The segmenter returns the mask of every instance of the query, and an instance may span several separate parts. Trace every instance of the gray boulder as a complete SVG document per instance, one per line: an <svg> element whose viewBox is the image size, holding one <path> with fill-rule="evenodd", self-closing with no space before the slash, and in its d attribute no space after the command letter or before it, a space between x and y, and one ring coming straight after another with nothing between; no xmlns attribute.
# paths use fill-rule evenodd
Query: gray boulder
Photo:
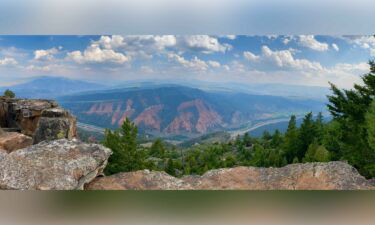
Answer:
<svg viewBox="0 0 375 225"><path fill-rule="evenodd" d="M108 158L112 154L111 150L100 145L94 144L87 144L74 139L72 140L62 139L49 142L44 142L7 154L0 152L0 189L27 190L82 190L86 184L93 180L97 176L101 175L107 163Z"/></svg>
<svg viewBox="0 0 375 225"><path fill-rule="evenodd" d="M208 171L203 176L185 176L179 179L171 176L163 172L151 172L146 170L127 173L120 173L105 177L99 177L85 187L90 190L153 190L157 189L162 190L251 190L370 190L375 189L373 181L367 180L358 173L357 170L345 162L340 162L292 164L281 168L267 168L245 167L227 168Z"/></svg>

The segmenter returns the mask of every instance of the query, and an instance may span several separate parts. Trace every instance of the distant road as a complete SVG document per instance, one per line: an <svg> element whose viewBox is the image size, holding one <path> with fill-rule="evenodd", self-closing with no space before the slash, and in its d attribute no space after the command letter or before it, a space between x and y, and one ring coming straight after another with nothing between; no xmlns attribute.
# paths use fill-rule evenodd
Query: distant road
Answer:
<svg viewBox="0 0 375 225"><path fill-rule="evenodd" d="M103 134L104 134L105 130L106 129L95 126L79 122L77 122L77 127L78 127L85 130L90 131L97 132Z"/></svg>
<svg viewBox="0 0 375 225"><path fill-rule="evenodd" d="M286 122L290 120L290 118L285 118L281 119L278 119L270 120L258 123L250 127L238 130L232 131L229 132L231 136L231 139L233 139L237 137L239 135L243 135L248 132L250 132L254 130L264 126L281 122ZM298 119L302 117L300 117L295 118Z"/></svg>

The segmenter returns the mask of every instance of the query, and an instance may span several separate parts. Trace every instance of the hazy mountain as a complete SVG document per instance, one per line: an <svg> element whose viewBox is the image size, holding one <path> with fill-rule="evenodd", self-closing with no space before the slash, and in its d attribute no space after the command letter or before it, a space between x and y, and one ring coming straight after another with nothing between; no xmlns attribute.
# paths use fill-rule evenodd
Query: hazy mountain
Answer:
<svg viewBox="0 0 375 225"><path fill-rule="evenodd" d="M81 122L103 127L116 128L121 124L124 118L128 117L136 123L141 131L159 135L167 136L201 134L214 131L218 131L240 127L249 121L264 120L288 116L292 113L301 114L311 111L317 112L325 109L322 101L299 99L293 99L282 97L231 92L210 92L184 86L170 85L147 85L143 88L138 87L100 91L94 91L57 98L60 104L74 113Z"/></svg>
<svg viewBox="0 0 375 225"><path fill-rule="evenodd" d="M147 87L163 86L164 85L182 84L189 87L208 91L231 92L239 92L258 95L267 95L288 97L303 98L307 98L319 100L326 100L326 96L331 93L330 89L327 87L313 86L301 85L297 85L274 83L248 83L226 82L211 82L195 80L141 80L137 81L128 81L122 84L114 86L113 88Z"/></svg>
<svg viewBox="0 0 375 225"><path fill-rule="evenodd" d="M17 97L28 98L54 98L58 96L70 94L78 92L86 91L91 90L96 90L105 88L106 86L99 84L77 80L70 79L61 77L39 77L35 79L21 84L7 87L0 87L0 91L2 92L6 89L10 89L16 93Z"/></svg>

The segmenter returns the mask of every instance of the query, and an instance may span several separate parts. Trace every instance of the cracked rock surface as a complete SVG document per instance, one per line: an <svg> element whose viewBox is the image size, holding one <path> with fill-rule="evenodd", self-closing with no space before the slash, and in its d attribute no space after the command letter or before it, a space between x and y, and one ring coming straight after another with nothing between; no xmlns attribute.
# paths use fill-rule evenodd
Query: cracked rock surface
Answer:
<svg viewBox="0 0 375 225"><path fill-rule="evenodd" d="M147 170L125 173L121 173L106 177L98 177L94 181L87 185L87 189L96 190L164 190L188 190L192 189L197 190L265 190L362 190L375 189L372 181L367 180L358 173L357 170L345 162L337 161L336 162L320 163L291 164L281 168L267 168L245 167L227 168L208 171L203 176L185 176L179 179L171 176L163 172L151 172Z"/></svg>
<svg viewBox="0 0 375 225"><path fill-rule="evenodd" d="M9 153L0 152L0 189L31 190L68 190L83 189L84 185L89 182L102 173L107 163L108 158L112 154L111 150L101 145L93 144L87 144L74 139L72 140L62 139L49 142L42 142L38 144Z"/></svg>

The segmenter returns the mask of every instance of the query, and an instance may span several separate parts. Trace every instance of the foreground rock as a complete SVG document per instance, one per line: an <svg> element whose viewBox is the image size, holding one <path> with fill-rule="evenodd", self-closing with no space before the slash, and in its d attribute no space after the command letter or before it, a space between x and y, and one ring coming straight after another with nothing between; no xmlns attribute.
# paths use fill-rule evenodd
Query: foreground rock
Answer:
<svg viewBox="0 0 375 225"><path fill-rule="evenodd" d="M268 168L240 167L214 170L210 171L201 176L188 176L178 179L161 172L150 172L146 170L129 173L121 173L106 177L101 177L97 178L87 186L87 189L96 190L114 190L112 189L124 190L128 189L141 190L157 189L164 190L174 189L179 190L184 189L207 190L227 190L225 189L244 190L358 190L375 189L371 182L362 177L353 167L344 162L329 162L327 163L317 163L295 164L290 165L280 168Z"/></svg>
<svg viewBox="0 0 375 225"><path fill-rule="evenodd" d="M27 147L33 144L33 140L31 137L15 132L2 132L4 133L0 134L0 149L2 149L6 151L7 153L23 148Z"/></svg>
<svg viewBox="0 0 375 225"><path fill-rule="evenodd" d="M71 139L76 137L76 119L67 111L61 108L56 102L51 100L29 99L17 99L2 97L0 97L0 127L13 130L18 131L34 139L34 144L47 140L54 140L64 138Z"/></svg>
<svg viewBox="0 0 375 225"><path fill-rule="evenodd" d="M75 139L71 140L63 139L49 142L43 142L8 154L0 153L0 189L6 189L29 190L67 190L82 189L85 184L91 181L96 177L101 174L106 165L111 152L110 150L100 145L83 143Z"/></svg>
<svg viewBox="0 0 375 225"><path fill-rule="evenodd" d="M169 175L164 172L155 171L151 172L147 170L132 172L115 174L111 176L97 178L95 181L87 185L86 189L97 190L181 190L192 189L190 185L182 180Z"/></svg>

